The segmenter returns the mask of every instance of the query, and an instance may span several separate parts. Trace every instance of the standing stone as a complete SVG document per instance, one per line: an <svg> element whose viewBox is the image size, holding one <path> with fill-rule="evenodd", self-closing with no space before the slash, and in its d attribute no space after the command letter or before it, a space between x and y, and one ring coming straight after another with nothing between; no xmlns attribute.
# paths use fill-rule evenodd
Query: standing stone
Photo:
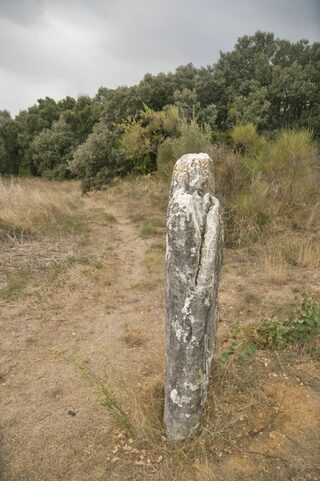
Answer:
<svg viewBox="0 0 320 481"><path fill-rule="evenodd" d="M214 185L213 162L206 153L184 155L176 163L173 174L167 218L166 289L167 322L166 327L166 364L164 422L168 439L172 441L177 441L193 437L201 431L204 414L209 373L214 351L216 331L218 319L218 292L219 276L222 259L222 240L223 234L220 203L214 196Z"/></svg>

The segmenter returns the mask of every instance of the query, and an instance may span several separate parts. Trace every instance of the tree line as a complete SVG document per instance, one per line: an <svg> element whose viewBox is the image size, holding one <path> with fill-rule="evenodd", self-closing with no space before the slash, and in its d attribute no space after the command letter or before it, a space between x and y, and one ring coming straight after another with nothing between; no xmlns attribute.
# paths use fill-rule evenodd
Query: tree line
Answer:
<svg viewBox="0 0 320 481"><path fill-rule="evenodd" d="M261 133L271 133L284 128L308 128L316 138L320 139L320 42L312 43L306 40L296 42L275 38L274 33L258 32L253 35L240 37L231 52L221 53L216 64L198 68L191 64L180 66L173 72L155 75L147 74L139 84L129 87L125 86L112 89L100 87L95 97L82 95L77 98L67 97L59 101L47 97L26 110L22 110L14 119L7 110L0 111L0 174L44 176L50 178L81 178L84 191L99 187L114 178L131 172L142 173L152 172L186 149L194 149L230 139L228 132L236 125L253 123Z"/></svg>

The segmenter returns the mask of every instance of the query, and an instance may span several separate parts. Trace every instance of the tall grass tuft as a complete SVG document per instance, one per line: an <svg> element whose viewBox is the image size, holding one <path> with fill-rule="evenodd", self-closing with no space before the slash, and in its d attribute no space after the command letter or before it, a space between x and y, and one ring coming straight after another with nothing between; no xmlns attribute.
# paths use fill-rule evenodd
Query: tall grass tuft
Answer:
<svg viewBox="0 0 320 481"><path fill-rule="evenodd" d="M111 416L117 426L124 431L129 435L133 435L133 428L128 415L122 407L113 390L106 379L104 379L98 375L91 369L87 365L87 364L81 361L74 361L74 365L80 370L83 375L95 388L100 398L101 403L107 410Z"/></svg>
<svg viewBox="0 0 320 481"><path fill-rule="evenodd" d="M244 245L256 241L269 230L276 229L280 226L295 230L304 229L317 229L320 224L320 164L317 149L310 132L304 129L298 130L283 130L273 139L268 140L258 134L252 124L235 127L232 133L232 137L235 143L235 154L227 156L227 162L222 161L223 167L217 168L218 184L218 191L223 193L226 216L227 243L232 244L236 243Z"/></svg>

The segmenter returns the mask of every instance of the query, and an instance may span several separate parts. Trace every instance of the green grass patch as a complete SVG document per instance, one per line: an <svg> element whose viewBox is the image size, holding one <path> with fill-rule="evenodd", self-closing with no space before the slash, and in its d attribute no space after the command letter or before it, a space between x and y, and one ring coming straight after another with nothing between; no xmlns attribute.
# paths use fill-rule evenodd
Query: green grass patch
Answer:
<svg viewBox="0 0 320 481"><path fill-rule="evenodd" d="M143 238L147 238L152 237L158 234L158 229L153 225L149 223L146 223L141 227L140 232L140 236Z"/></svg>
<svg viewBox="0 0 320 481"><path fill-rule="evenodd" d="M145 221L140 229L140 233L141 237L146 238L154 236L163 233L166 226L166 221L164 218L160 217L152 217Z"/></svg>
<svg viewBox="0 0 320 481"><path fill-rule="evenodd" d="M147 218L146 214L141 213L137 213L129 216L132 222L136 223L140 223L146 221L146 217Z"/></svg>
<svg viewBox="0 0 320 481"><path fill-rule="evenodd" d="M131 286L131 289L135 290L144 291L151 291L155 289L158 285L158 283L150 280L146 280L138 283L136 283Z"/></svg>
<svg viewBox="0 0 320 481"><path fill-rule="evenodd" d="M93 267L97 269L101 269L103 268L103 264L100 260L93 256L85 255L80 255L80 256L76 258L76 260L80 265Z"/></svg>
<svg viewBox="0 0 320 481"><path fill-rule="evenodd" d="M116 217L112 214L107 212L103 212L102 216L103 220L107 223L116 223L117 221Z"/></svg>
<svg viewBox="0 0 320 481"><path fill-rule="evenodd" d="M158 242L160 243L153 243L150 247L150 251L166 252L166 245L163 241L163 243Z"/></svg>
<svg viewBox="0 0 320 481"><path fill-rule="evenodd" d="M164 217L153 217L149 222L155 227L164 229L165 227L166 229L166 218Z"/></svg>

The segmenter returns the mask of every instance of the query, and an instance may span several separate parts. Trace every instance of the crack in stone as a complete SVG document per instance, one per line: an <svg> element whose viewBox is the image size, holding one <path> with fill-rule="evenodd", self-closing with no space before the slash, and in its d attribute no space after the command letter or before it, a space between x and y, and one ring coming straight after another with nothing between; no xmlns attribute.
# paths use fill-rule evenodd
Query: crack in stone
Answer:
<svg viewBox="0 0 320 481"><path fill-rule="evenodd" d="M199 250L199 258L197 270L195 275L195 279L194 282L196 288L198 285L198 279L199 275L202 265L202 261L203 247L207 230L207 224L208 214L212 206L213 205L211 196L210 196L208 201L205 206L205 213L204 220L201 231L201 238ZM204 195L203 198L204 200Z"/></svg>

